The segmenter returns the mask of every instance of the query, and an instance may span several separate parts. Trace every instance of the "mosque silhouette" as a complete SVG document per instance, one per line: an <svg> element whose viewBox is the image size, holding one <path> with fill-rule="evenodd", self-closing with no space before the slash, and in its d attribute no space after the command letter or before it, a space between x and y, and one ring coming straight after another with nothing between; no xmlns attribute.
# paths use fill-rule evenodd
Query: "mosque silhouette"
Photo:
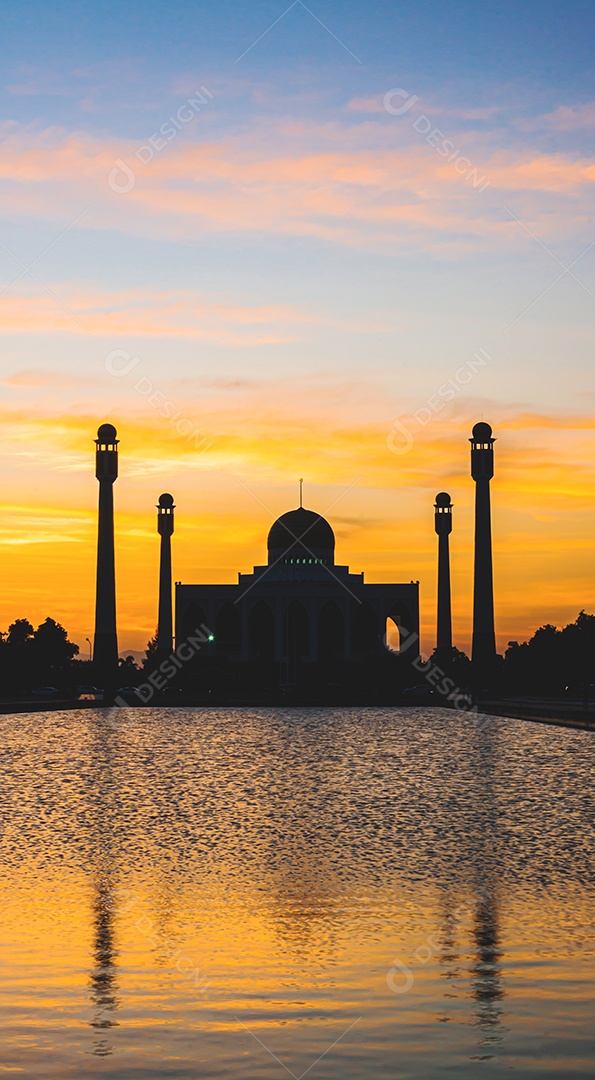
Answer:
<svg viewBox="0 0 595 1080"><path fill-rule="evenodd" d="M351 573L348 566L335 563L335 534L329 522L320 514L303 506L300 480L300 505L277 518L268 532L266 564L255 566L252 573L239 573L237 584L175 584L175 620L172 605L172 542L175 506L172 494L161 494L157 508L157 524L161 542L157 636L155 662L161 672L171 671L186 688L216 686L222 689L356 687L370 693L395 689L411 681L411 667L419 657L419 582L365 584L363 573ZM118 474L118 438L113 424L102 424L96 438L96 475L99 482L99 512L94 663L98 674L107 685L115 676L118 660L116 615L113 486ZM474 426L471 440L471 474L476 483L473 657L477 677L489 678L496 657L492 565L490 483L494 473L493 429L483 421ZM437 655L446 661L452 652L452 631L449 540L452 529L452 504L449 493L439 492L435 504L435 528L439 543L437 607Z"/></svg>
<svg viewBox="0 0 595 1080"><path fill-rule="evenodd" d="M187 640L201 624L213 629L212 652L223 659L228 669L244 668L244 681L275 685L307 685L312 683L353 681L355 670L360 668L378 677L391 658L385 632L388 618L408 633L419 636L419 583L365 584L363 573L351 573L348 566L335 563L335 535L329 522L319 514L301 506L280 516L270 528L267 544L268 556L266 565L256 566L251 574L239 574L237 585L176 584L176 641Z"/></svg>

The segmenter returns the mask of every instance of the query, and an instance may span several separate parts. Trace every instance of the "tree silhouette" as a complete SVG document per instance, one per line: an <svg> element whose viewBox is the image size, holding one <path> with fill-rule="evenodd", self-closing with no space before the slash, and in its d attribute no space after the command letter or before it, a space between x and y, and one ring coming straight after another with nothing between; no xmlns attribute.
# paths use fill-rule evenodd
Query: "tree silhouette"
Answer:
<svg viewBox="0 0 595 1080"><path fill-rule="evenodd" d="M8 632L6 640L9 647L17 649L23 648L32 640L34 633L33 625L26 619L22 618L17 620L9 626Z"/></svg>
<svg viewBox="0 0 595 1080"><path fill-rule="evenodd" d="M78 646L68 640L67 632L59 623L48 617L35 630L29 620L22 618L16 620L10 625L6 634L0 635L0 692L4 694L30 690L34 687L49 683L58 687L67 685L72 673L72 661L79 651Z"/></svg>
<svg viewBox="0 0 595 1080"><path fill-rule="evenodd" d="M68 640L67 632L61 625L48 616L45 621L38 626L33 635L33 650L39 666L45 666L51 669L60 669L77 655L80 647Z"/></svg>
<svg viewBox="0 0 595 1080"><path fill-rule="evenodd" d="M472 665L470 660L464 652L453 646L448 654L444 655L444 651L436 649L432 657L433 662L452 680L457 688L462 689L469 687L472 681Z"/></svg>
<svg viewBox="0 0 595 1080"><path fill-rule="evenodd" d="M145 654L142 664L144 670L150 668L151 670L156 666L158 655L157 632L147 643Z"/></svg>
<svg viewBox="0 0 595 1080"><path fill-rule="evenodd" d="M127 684L135 685L137 681L137 677L139 672L139 668L131 654L124 658L120 657L118 661L118 678L122 685Z"/></svg>
<svg viewBox="0 0 595 1080"><path fill-rule="evenodd" d="M508 690L539 695L564 692L567 687L584 696L585 689L595 682L595 615L587 614L583 609L574 622L560 629L550 623L539 628L527 643L511 642L505 654L504 673L505 686Z"/></svg>

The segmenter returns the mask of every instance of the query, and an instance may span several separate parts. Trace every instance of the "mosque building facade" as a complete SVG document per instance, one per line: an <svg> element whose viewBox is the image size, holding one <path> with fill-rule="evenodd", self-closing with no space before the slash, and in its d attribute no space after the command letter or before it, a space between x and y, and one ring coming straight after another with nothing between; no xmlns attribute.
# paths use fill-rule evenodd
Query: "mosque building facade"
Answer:
<svg viewBox="0 0 595 1080"><path fill-rule="evenodd" d="M367 679L394 671L395 644L386 640L387 619L393 621L403 640L408 639L408 662L419 653L419 595L418 582L366 584L363 573L351 573L348 567L335 562L335 535L329 522L320 515L301 506L282 515L269 529L267 565L256 566L251 574L238 574L238 584L175 584L176 646L192 637L197 630L208 631L209 640L202 659L236 678L243 673L248 681L275 686L357 681L364 671Z"/></svg>

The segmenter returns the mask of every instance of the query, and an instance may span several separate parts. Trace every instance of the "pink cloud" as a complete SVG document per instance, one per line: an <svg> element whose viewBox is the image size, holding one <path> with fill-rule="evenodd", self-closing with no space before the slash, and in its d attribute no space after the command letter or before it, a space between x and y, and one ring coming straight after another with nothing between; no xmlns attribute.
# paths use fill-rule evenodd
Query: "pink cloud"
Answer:
<svg viewBox="0 0 595 1080"><path fill-rule="evenodd" d="M1 385L8 387L21 387L34 389L51 387L58 388L72 387L74 382L79 380L75 380L72 375L67 375L62 373L50 371L43 371L35 369L23 369L2 380Z"/></svg>
<svg viewBox="0 0 595 1080"><path fill-rule="evenodd" d="M412 114L411 119L414 119L417 114L422 111L430 116L448 116L454 119L469 121L482 121L491 119L501 111L501 106L493 105L493 106L470 108L450 107L434 100L422 100L418 98L419 103L416 112ZM375 96L350 99L347 105L347 111L371 115L378 114L389 116L384 103L385 91ZM413 89L411 93L413 97Z"/></svg>
<svg viewBox="0 0 595 1080"><path fill-rule="evenodd" d="M350 100L347 105L348 111L367 114L381 113L387 115L383 102L384 94L380 94L372 97L355 98Z"/></svg>
<svg viewBox="0 0 595 1080"><path fill-rule="evenodd" d="M30 333L54 331L79 332L86 330L94 334L129 334L195 338L222 345L251 345L295 341L297 325L307 320L307 315L291 305L236 305L217 302L191 292L143 291L133 290L118 293L64 285L55 286L57 299L43 292L27 294L9 292L0 298L0 317L5 331ZM56 385L51 374L26 371L12 376L4 384L15 386Z"/></svg>
<svg viewBox="0 0 595 1080"><path fill-rule="evenodd" d="M544 125L558 131L571 131L595 128L595 102L588 102L578 106L560 106L551 113L540 118L539 125Z"/></svg>
<svg viewBox="0 0 595 1080"><path fill-rule="evenodd" d="M7 212L21 216L63 214L65 203L91 206L83 225L177 238L212 231L276 233L313 236L341 244L385 246L389 244L456 245L499 240L511 242L504 217L497 218L503 192L536 193L544 197L543 216L554 233L583 228L593 210L587 201L595 179L595 160L586 157L497 148L485 139L460 138L458 155L477 169L475 183L484 176L491 186L480 196L473 188L473 176L462 174L401 117L392 125L370 122L354 128L335 125L308 129L302 125L248 135L233 142L193 144L186 140L172 141L145 166L134 156L139 144L108 143L82 135L65 135L56 131L8 130L0 170ZM118 159L135 172L132 190L122 194L109 185L108 177L118 173ZM584 205L576 206L576 195L580 192Z"/></svg>

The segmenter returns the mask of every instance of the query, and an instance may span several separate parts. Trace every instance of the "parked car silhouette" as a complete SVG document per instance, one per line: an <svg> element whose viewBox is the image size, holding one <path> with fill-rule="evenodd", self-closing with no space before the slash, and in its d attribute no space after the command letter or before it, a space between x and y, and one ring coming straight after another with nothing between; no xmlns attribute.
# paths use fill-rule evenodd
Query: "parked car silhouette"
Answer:
<svg viewBox="0 0 595 1080"><path fill-rule="evenodd" d="M31 692L33 696L45 699L49 699L57 697L59 693L58 689L54 687L49 686L35 689Z"/></svg>
<svg viewBox="0 0 595 1080"><path fill-rule="evenodd" d="M135 687L128 686L119 688L116 693L116 698L120 698L124 700L126 704L144 704L144 699L139 689Z"/></svg>
<svg viewBox="0 0 595 1080"><path fill-rule="evenodd" d="M431 699L434 695L434 691L430 685L426 683L408 687L403 690L403 696L407 699L414 699L416 703L422 703Z"/></svg>
<svg viewBox="0 0 595 1080"><path fill-rule="evenodd" d="M77 693L79 700L102 700L104 695L104 691L102 688L98 688L91 685L82 685L77 688Z"/></svg>

